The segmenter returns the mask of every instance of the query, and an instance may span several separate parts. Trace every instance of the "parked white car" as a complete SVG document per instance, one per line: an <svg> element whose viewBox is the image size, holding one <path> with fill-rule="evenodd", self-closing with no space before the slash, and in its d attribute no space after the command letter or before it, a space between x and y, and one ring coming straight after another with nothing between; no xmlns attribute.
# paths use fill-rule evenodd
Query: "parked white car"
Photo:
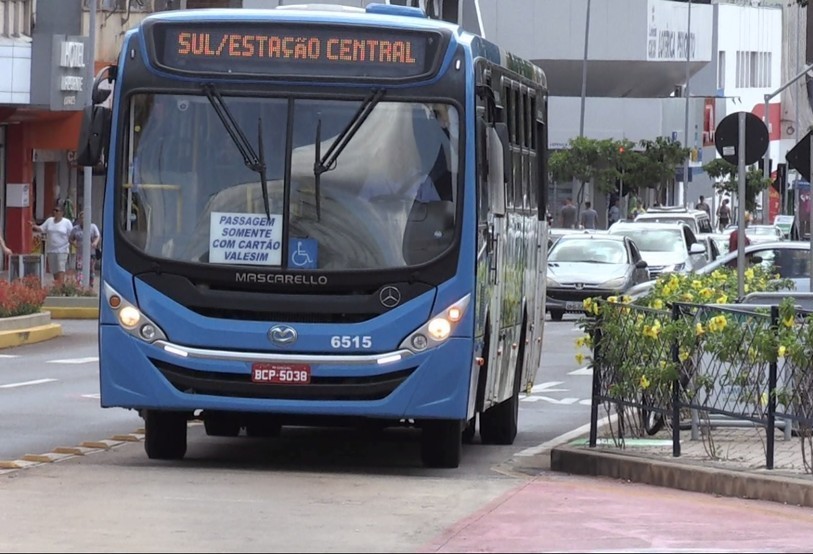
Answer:
<svg viewBox="0 0 813 554"><path fill-rule="evenodd" d="M646 261L651 278L655 278L660 274L666 272L690 272L695 271L704 266L708 261L706 241L698 238L688 225L682 222L660 223L627 222L622 221L611 226L607 233L624 235L632 239L640 251L642 259Z"/></svg>

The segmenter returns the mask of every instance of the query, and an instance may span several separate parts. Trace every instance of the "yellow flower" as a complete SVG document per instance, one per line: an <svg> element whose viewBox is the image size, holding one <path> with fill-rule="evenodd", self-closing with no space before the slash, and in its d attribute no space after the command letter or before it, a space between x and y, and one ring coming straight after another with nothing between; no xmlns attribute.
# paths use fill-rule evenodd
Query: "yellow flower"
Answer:
<svg viewBox="0 0 813 554"><path fill-rule="evenodd" d="M643 329L643 335L653 339L657 338L661 329L661 323L657 320L651 325L645 325Z"/></svg>
<svg viewBox="0 0 813 554"><path fill-rule="evenodd" d="M685 292L681 297L683 301L690 302L694 300L694 295L690 292Z"/></svg>
<svg viewBox="0 0 813 554"><path fill-rule="evenodd" d="M702 289L700 292L701 297L705 299L708 299L712 296L713 292L709 287Z"/></svg>
<svg viewBox="0 0 813 554"><path fill-rule="evenodd" d="M650 385L650 381L647 377L646 375L642 375L640 379L640 385L642 389L647 389Z"/></svg>
<svg viewBox="0 0 813 554"><path fill-rule="evenodd" d="M784 358L784 357L786 353L786 346L782 345L780 345L778 349L778 353L777 353L779 358Z"/></svg>
<svg viewBox="0 0 813 554"><path fill-rule="evenodd" d="M589 312L592 308L593 302L592 298L588 297L583 300L583 307L585 310Z"/></svg>
<svg viewBox="0 0 813 554"><path fill-rule="evenodd" d="M696 290L700 290L702 287L703 286L701 281L697 280L693 280L691 284L692 288Z"/></svg>
<svg viewBox="0 0 813 554"><path fill-rule="evenodd" d="M763 392L761 395L760 400L761 405L764 407L768 406L769 397L767 392Z"/></svg>
<svg viewBox="0 0 813 554"><path fill-rule="evenodd" d="M632 297L627 295L625 295L621 297L621 302L624 303L628 303L632 302Z"/></svg>
<svg viewBox="0 0 813 554"><path fill-rule="evenodd" d="M709 331L715 332L722 331L727 325L727 321L726 316L722 315L713 317L709 320L708 327Z"/></svg>
<svg viewBox="0 0 813 554"><path fill-rule="evenodd" d="M784 319L783 320L782 322L785 327L789 328L793 327L794 323L794 317L791 315Z"/></svg>
<svg viewBox="0 0 813 554"><path fill-rule="evenodd" d="M579 365L583 364L584 360L584 355L580 353L577 353L575 356L576 361Z"/></svg>
<svg viewBox="0 0 813 554"><path fill-rule="evenodd" d="M663 303L661 299L657 298L651 302L650 306L654 309L662 309L663 307Z"/></svg>
<svg viewBox="0 0 813 554"><path fill-rule="evenodd" d="M618 301L618 297L616 296L611 296L607 298L607 301L610 303L617 303Z"/></svg>
<svg viewBox="0 0 813 554"><path fill-rule="evenodd" d="M580 348L588 345L589 336L586 335L577 339L576 339L575 343L576 347Z"/></svg>
<svg viewBox="0 0 813 554"><path fill-rule="evenodd" d="M678 359L682 362L684 362L689 358L690 354L688 350L682 350L679 354Z"/></svg>
<svg viewBox="0 0 813 554"><path fill-rule="evenodd" d="M699 336L705 333L705 330L702 324L703 323L697 322L695 326L695 331L697 336Z"/></svg>
<svg viewBox="0 0 813 554"><path fill-rule="evenodd" d="M721 304L727 303L728 301L727 295L723 294L716 300L716 303Z"/></svg>
<svg viewBox="0 0 813 554"><path fill-rule="evenodd" d="M754 278L754 272L753 268L748 268L744 273L744 277L749 280Z"/></svg>

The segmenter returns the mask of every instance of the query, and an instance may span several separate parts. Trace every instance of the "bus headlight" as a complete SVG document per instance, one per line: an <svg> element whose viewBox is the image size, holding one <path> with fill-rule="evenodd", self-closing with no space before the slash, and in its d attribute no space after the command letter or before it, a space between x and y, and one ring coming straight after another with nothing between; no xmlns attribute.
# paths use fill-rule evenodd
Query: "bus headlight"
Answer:
<svg viewBox="0 0 813 554"><path fill-rule="evenodd" d="M470 302L471 295L467 295L451 305L434 317L428 322L405 338L399 347L418 353L439 345L446 341L454 330L457 324L461 321Z"/></svg>
<svg viewBox="0 0 813 554"><path fill-rule="evenodd" d="M106 283L103 283L103 291L108 305L115 315L120 326L129 334L146 342L151 343L157 340L166 340L166 336L160 328L140 311L136 306L126 300L116 291Z"/></svg>
<svg viewBox="0 0 813 554"><path fill-rule="evenodd" d="M125 306L118 311L118 316L119 322L124 328L132 329L136 327L141 317L139 310L131 306Z"/></svg>

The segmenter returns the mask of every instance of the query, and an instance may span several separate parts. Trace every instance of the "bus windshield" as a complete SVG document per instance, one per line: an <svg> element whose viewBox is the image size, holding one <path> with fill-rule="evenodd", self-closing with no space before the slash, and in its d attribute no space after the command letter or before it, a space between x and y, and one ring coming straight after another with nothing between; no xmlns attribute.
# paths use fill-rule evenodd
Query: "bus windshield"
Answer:
<svg viewBox="0 0 813 554"><path fill-rule="evenodd" d="M314 169L321 152L325 154L354 120L362 100L263 98L222 95L231 123L263 161L267 183L268 215L265 208L262 182L206 95L136 94L130 98L125 138L118 225L127 240L151 257L203 264L247 265L309 270L350 271L404 267L428 262L446 252L453 242L459 191L458 160L459 115L453 106L439 103L379 101L316 182Z"/></svg>

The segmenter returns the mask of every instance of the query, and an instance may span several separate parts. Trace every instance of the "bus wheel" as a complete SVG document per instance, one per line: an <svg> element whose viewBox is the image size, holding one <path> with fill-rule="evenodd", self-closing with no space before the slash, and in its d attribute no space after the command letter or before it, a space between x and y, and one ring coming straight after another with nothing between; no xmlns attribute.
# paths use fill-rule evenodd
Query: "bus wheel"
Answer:
<svg viewBox="0 0 813 554"><path fill-rule="evenodd" d="M278 419L272 416L255 416L246 421L245 427L247 436L251 437L264 438L278 437L281 433L282 426Z"/></svg>
<svg viewBox="0 0 813 554"><path fill-rule="evenodd" d="M512 445L515 439L518 429L518 416L520 389L524 357L525 332L524 327L521 336L513 387L512 396L480 414L480 434L483 444Z"/></svg>
<svg viewBox="0 0 813 554"><path fill-rule="evenodd" d="M178 460L184 457L187 447L187 414L183 412L160 411L154 410L145 410L144 414L145 424L145 451L150 459Z"/></svg>
<svg viewBox="0 0 813 554"><path fill-rule="evenodd" d="M462 452L462 423L458 420L430 420L423 423L421 439L421 455L423 463L426 467L441 468L457 468L460 463Z"/></svg>
<svg viewBox="0 0 813 554"><path fill-rule="evenodd" d="M465 444L472 444L473 440L476 430L476 415L466 422L467 423L463 431L462 436L462 442Z"/></svg>
<svg viewBox="0 0 813 554"><path fill-rule="evenodd" d="M240 435L241 423L238 414L227 412L207 412L203 414L205 431L208 436L233 437Z"/></svg>
<svg viewBox="0 0 813 554"><path fill-rule="evenodd" d="M562 321L563 319L564 311L560 310L550 310L550 315L552 320L555 321Z"/></svg>

